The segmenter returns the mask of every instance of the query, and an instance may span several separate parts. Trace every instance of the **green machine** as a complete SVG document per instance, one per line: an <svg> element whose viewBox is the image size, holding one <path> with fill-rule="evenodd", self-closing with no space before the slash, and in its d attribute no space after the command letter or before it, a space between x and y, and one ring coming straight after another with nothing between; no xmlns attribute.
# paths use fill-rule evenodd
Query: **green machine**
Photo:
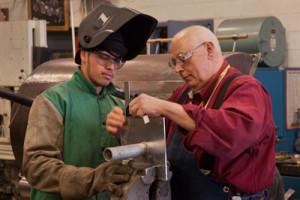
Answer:
<svg viewBox="0 0 300 200"><path fill-rule="evenodd" d="M277 67L283 64L285 58L286 50L286 43L285 30L280 21L275 17L271 16L267 17L252 18L238 19L234 19L226 20L221 23L217 29L216 34L218 36L246 34L248 34L248 39L230 40L219 40L223 52L224 51L233 51L234 42L236 42L235 47L235 51L249 53L260 53L261 57L260 66L267 67Z"/></svg>

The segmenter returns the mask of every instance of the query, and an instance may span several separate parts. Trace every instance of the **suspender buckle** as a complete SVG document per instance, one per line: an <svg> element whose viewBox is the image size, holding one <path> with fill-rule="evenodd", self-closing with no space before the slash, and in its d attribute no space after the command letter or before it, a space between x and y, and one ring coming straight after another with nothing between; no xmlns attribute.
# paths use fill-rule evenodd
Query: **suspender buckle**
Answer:
<svg viewBox="0 0 300 200"><path fill-rule="evenodd" d="M211 176L211 170L201 169L200 170L203 174L207 176Z"/></svg>

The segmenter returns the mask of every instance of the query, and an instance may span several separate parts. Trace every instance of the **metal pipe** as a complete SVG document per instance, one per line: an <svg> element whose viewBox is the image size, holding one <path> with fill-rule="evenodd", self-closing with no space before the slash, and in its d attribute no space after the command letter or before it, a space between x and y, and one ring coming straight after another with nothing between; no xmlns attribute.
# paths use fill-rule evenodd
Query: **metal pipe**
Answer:
<svg viewBox="0 0 300 200"><path fill-rule="evenodd" d="M71 27L72 39L72 43L73 57L75 58L76 53L75 40L75 34L74 21L73 8L73 4L71 0L70 2L70 6L69 4L70 8L70 15Z"/></svg>
<svg viewBox="0 0 300 200"><path fill-rule="evenodd" d="M19 188L20 196L23 197L30 197L30 193L31 187L29 183L27 182L26 178L22 176L20 181L19 184Z"/></svg>
<svg viewBox="0 0 300 200"><path fill-rule="evenodd" d="M29 97L28 97L18 94L15 93L4 89L2 88L0 88L0 97L13 101L26 106L31 107L32 104L34 99Z"/></svg>
<svg viewBox="0 0 300 200"><path fill-rule="evenodd" d="M216 36L218 40L226 40L231 39L235 40L240 39L247 39L248 37L248 35L246 34L233 34L235 35L220 36ZM167 43L172 41L172 38L159 38L157 39L150 39L146 42L149 44L150 43L156 43L158 42L163 43Z"/></svg>
<svg viewBox="0 0 300 200"><path fill-rule="evenodd" d="M247 39L248 37L248 35L246 34L233 34L235 35L220 36L216 36L218 40L226 40L233 39L231 40L243 39Z"/></svg>
<svg viewBox="0 0 300 200"><path fill-rule="evenodd" d="M146 143L137 143L139 144L134 144L121 146L115 147L107 148L103 151L103 155L106 161L121 160L130 158L134 158L145 155L148 151L148 147L147 147Z"/></svg>
<svg viewBox="0 0 300 200"><path fill-rule="evenodd" d="M155 43L159 42L163 43L167 43L172 41L172 38L160 38L156 39L150 39L146 42L149 43Z"/></svg>

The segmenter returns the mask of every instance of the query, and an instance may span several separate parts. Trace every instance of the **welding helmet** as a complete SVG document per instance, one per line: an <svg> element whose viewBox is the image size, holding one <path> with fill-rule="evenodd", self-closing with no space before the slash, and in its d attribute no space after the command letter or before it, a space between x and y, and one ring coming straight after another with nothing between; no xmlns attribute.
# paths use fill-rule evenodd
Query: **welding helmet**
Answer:
<svg viewBox="0 0 300 200"><path fill-rule="evenodd" d="M147 41L148 40L157 24L157 20L149 15L143 14L135 10L126 7L121 8L114 5L105 3L101 3L101 4L91 11L87 17L86 16L79 26L78 33L79 47L83 49L87 50L95 48L103 43L107 39L111 38L110 35L116 32L120 33L122 37L121 41L125 45L127 52L123 57L123 61L131 60L136 57L145 46ZM76 54L75 61L77 64L81 64L80 53L80 49Z"/></svg>

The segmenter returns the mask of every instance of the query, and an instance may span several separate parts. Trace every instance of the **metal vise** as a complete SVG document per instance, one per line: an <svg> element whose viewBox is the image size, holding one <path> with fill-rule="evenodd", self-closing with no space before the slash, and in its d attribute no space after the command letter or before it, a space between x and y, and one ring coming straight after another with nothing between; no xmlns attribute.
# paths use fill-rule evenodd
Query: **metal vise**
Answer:
<svg viewBox="0 0 300 200"><path fill-rule="evenodd" d="M107 161L116 160L123 160L123 162L132 166L135 170L128 183L121 185L123 192L122 197L112 196L111 200L136 200L140 199L147 200L171 200L171 193L169 181L170 181L172 174L169 170L167 163L165 139L164 118L152 118L149 123L145 124L141 118L136 118L130 117L130 128L128 132L121 136L121 142L122 146L109 148L106 148L103 153L104 157Z"/></svg>

